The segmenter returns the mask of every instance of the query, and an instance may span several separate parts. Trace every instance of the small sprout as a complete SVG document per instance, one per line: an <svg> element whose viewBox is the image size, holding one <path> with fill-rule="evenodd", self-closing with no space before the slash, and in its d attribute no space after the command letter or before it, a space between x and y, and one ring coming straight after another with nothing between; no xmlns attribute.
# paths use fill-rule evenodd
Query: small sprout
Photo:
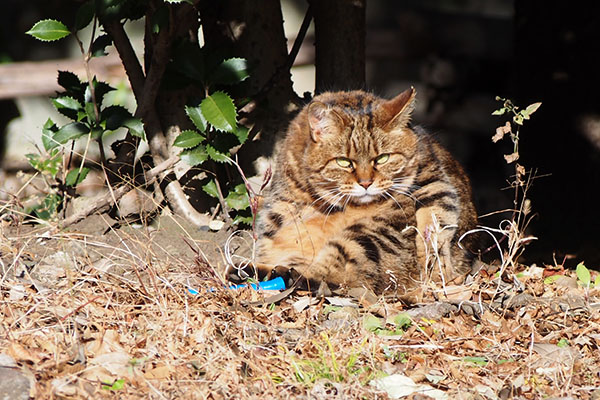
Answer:
<svg viewBox="0 0 600 400"><path fill-rule="evenodd" d="M591 275L589 270L585 266L583 262L581 262L577 265L576 270L576 274L578 279L581 283L584 286L589 288L591 284Z"/></svg>

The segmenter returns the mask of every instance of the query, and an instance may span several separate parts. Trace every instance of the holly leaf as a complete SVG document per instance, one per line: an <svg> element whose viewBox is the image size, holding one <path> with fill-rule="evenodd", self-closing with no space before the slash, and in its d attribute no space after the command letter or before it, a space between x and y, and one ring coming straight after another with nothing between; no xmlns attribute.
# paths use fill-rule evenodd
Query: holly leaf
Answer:
<svg viewBox="0 0 600 400"><path fill-rule="evenodd" d="M248 68L246 59L240 58L231 58L222 62L212 73L209 78L209 83L214 84L218 84L229 85L238 83L243 81L249 77Z"/></svg>
<svg viewBox="0 0 600 400"><path fill-rule="evenodd" d="M249 133L249 129L246 126L238 125L234 132L235 136L239 139L240 144L244 144L248 137Z"/></svg>
<svg viewBox="0 0 600 400"><path fill-rule="evenodd" d="M245 184L241 183L236 186L232 191L230 191L225 199L225 201L230 208L237 210L244 210L250 206L249 202L249 198L246 189Z"/></svg>
<svg viewBox="0 0 600 400"><path fill-rule="evenodd" d="M53 139L56 142L60 144L64 144L70 140L74 140L90 132L90 128L84 124L79 122L73 122L62 127L54 134Z"/></svg>
<svg viewBox="0 0 600 400"><path fill-rule="evenodd" d="M116 89L105 82L99 81L94 77L92 81L92 85L94 89L94 93L96 101L99 107L102 105L103 99L106 94L107 93ZM87 103L92 101L90 85L86 83L84 94L84 101Z"/></svg>
<svg viewBox="0 0 600 400"><path fill-rule="evenodd" d="M88 173L89 173L90 169L86 167L83 167L80 172L79 168L74 169L70 171L69 172L66 177L65 180L66 185L69 186L74 187L78 185L86 178Z"/></svg>
<svg viewBox="0 0 600 400"><path fill-rule="evenodd" d="M210 124L218 130L228 132L233 132L237 125L236 118L236 111L235 106L231 98L224 92L217 91L207 97L201 102L200 107L203 115Z"/></svg>
<svg viewBox="0 0 600 400"><path fill-rule="evenodd" d="M206 145L206 151L208 155L213 161L220 162L229 162L229 158L228 154L226 154L216 149L211 145L207 144L209 145Z"/></svg>
<svg viewBox="0 0 600 400"><path fill-rule="evenodd" d="M238 214L233 220L232 223L232 225L243 224L250 226L252 225L253 220L252 216L243 216Z"/></svg>
<svg viewBox="0 0 600 400"><path fill-rule="evenodd" d="M197 129L201 131L205 133L207 125L207 121L202 112L201 108L198 106L185 106L186 113Z"/></svg>
<svg viewBox="0 0 600 400"><path fill-rule="evenodd" d="M180 153L180 157L184 162L193 167L202 163L208 159L208 154L204 145L199 145L192 149L185 150Z"/></svg>
<svg viewBox="0 0 600 400"><path fill-rule="evenodd" d="M183 148L187 149L192 148L196 146L205 140L205 137L193 130L185 130L176 138L173 144L174 146Z"/></svg>
<svg viewBox="0 0 600 400"><path fill-rule="evenodd" d="M74 28L75 31L79 31L89 25L93 18L95 11L95 6L93 0L89 0L82 4L76 12Z"/></svg>
<svg viewBox="0 0 600 400"><path fill-rule="evenodd" d="M131 115L131 113L122 106L111 106L102 110L102 119L106 119L106 130L115 130L121 127L129 129L130 133L145 140L145 134L143 124L141 120Z"/></svg>
<svg viewBox="0 0 600 400"><path fill-rule="evenodd" d="M82 106L80 102L74 98L69 96L60 96L51 100L53 104L57 111L69 118L73 120L78 120L78 111L82 109Z"/></svg>
<svg viewBox="0 0 600 400"><path fill-rule="evenodd" d="M42 129L42 135L41 139L45 150L48 151L58 146L58 143L53 140L53 136L58 130L58 128L54 122L49 118L44 125Z"/></svg>
<svg viewBox="0 0 600 400"><path fill-rule="evenodd" d="M107 55L106 48L111 45L113 41L111 35L105 34L96 38L92 44L91 49L91 53L92 57L99 57Z"/></svg>
<svg viewBox="0 0 600 400"><path fill-rule="evenodd" d="M74 97L81 102L84 102L84 96L83 96L85 88L84 89L85 84L80 81L77 75L69 71L58 71L58 84L64 88L68 94Z"/></svg>
<svg viewBox="0 0 600 400"><path fill-rule="evenodd" d="M55 41L63 38L67 36L71 33L67 27L60 21L49 19L38 21L29 31L25 32L39 40L44 41Z"/></svg>
<svg viewBox="0 0 600 400"><path fill-rule="evenodd" d="M212 178L207 184L202 186L203 191L207 193L210 196L214 198L218 198L218 190L215 182Z"/></svg>

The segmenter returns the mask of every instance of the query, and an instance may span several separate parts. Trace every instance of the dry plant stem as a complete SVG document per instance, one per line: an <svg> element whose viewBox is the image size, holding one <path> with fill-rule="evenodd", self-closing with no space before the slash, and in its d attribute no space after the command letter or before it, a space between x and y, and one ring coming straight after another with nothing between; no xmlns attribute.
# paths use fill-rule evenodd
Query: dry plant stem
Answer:
<svg viewBox="0 0 600 400"><path fill-rule="evenodd" d="M113 201L117 201L130 190L132 189L130 186L124 185L96 199L93 204L92 204L85 209L63 220L59 227L62 229L80 221L86 217L102 209L107 206ZM149 184L154 182L161 173L170 168L177 162L178 158L179 157L175 156L164 161L146 173L146 180Z"/></svg>
<svg viewBox="0 0 600 400"><path fill-rule="evenodd" d="M218 200L222 209L223 209L223 213L224 219L229 223L233 222L229 215L230 210L226 203L220 187L220 185L217 179L215 177L214 181L216 186L218 196Z"/></svg>

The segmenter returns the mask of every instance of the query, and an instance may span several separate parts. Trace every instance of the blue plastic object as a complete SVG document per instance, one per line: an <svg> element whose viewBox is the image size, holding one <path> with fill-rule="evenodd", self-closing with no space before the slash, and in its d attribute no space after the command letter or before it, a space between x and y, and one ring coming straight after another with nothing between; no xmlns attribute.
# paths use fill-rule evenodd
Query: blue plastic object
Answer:
<svg viewBox="0 0 600 400"><path fill-rule="evenodd" d="M255 290L283 290L286 288L285 283L282 277L277 277L271 280L260 282L258 284L250 283L250 286ZM248 284L241 284L229 286L229 289L235 290L244 288L248 286ZM190 293L195 295L199 293L197 290L191 288L187 288ZM209 291L213 291L215 289L209 289Z"/></svg>

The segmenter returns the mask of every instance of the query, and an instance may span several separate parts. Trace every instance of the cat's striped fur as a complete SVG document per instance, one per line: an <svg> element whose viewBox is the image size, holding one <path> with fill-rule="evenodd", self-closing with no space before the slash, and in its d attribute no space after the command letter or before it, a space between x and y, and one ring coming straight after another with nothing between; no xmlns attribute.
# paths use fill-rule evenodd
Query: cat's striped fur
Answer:
<svg viewBox="0 0 600 400"><path fill-rule="evenodd" d="M421 130L410 127L410 117L414 106L415 90L411 88L389 101L362 91L324 93L314 98L291 123L285 140L277 156L272 183L265 193L258 219L258 253L256 265L264 271L279 266L278 271L291 267L314 284L324 280L330 286L366 286L378 293L394 291L402 294L423 280L428 269L438 276L442 270L446 281L462 276L470 271L472 257L458 246L458 238L476 225L476 213L472 201L469 181L460 165L433 139Z"/></svg>

